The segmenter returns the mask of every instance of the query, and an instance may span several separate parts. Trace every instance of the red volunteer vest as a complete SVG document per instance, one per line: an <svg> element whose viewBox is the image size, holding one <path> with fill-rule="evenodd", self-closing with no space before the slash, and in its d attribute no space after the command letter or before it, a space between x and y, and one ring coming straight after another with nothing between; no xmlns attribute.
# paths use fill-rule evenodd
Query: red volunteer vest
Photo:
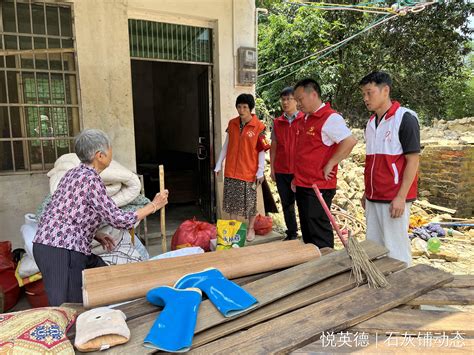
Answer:
<svg viewBox="0 0 474 355"><path fill-rule="evenodd" d="M336 150L338 145L334 144L330 146L325 145L322 140L322 127L332 113L338 113L331 108L329 103L326 103L324 107L313 113L307 116L306 120L303 118L299 121L297 134L294 176L294 185L310 189L315 182L320 189L335 189L337 184L336 177L326 181L323 174L323 169ZM337 174L337 164L332 170Z"/></svg>
<svg viewBox="0 0 474 355"><path fill-rule="evenodd" d="M294 160L296 153L296 139L299 121L304 119L304 113L299 112L295 119L291 123L282 115L274 120L274 132L277 143L277 147L274 162L274 169L275 173L288 174L294 174Z"/></svg>
<svg viewBox="0 0 474 355"><path fill-rule="evenodd" d="M391 202L396 196L400 188L406 164L406 159L403 153L403 149L399 139L399 130L403 116L407 111L417 117L416 113L406 108L400 106L398 102L394 101L384 119L381 120L377 128L375 126L376 115L371 116L367 124L366 131L366 159L364 176L365 180L365 190L367 199L375 201ZM411 201L415 200L417 196L417 178L416 176L407 194L406 200Z"/></svg>
<svg viewBox="0 0 474 355"><path fill-rule="evenodd" d="M251 182L255 180L258 167L258 153L257 146L260 133L265 130L265 125L258 119L256 115L252 115L252 119L246 124L240 133L240 116L230 120L227 131L228 135L228 145L224 176L230 178Z"/></svg>

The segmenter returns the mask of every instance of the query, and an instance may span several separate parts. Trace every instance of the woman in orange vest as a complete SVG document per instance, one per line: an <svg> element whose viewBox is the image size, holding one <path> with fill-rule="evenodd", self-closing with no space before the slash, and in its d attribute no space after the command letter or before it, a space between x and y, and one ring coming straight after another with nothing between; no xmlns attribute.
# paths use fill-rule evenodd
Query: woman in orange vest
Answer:
<svg viewBox="0 0 474 355"><path fill-rule="evenodd" d="M255 106L254 97L250 94L240 94L236 100L236 108L238 112L238 116L230 120L226 131L227 135L214 171L218 175L222 168L222 162L226 159L224 174L224 185L223 210L230 214L231 220L239 216L249 220L247 235L247 241L253 241L255 237L254 225L256 214L257 187L263 182L264 176L265 152L270 146L265 137L265 126L256 115L251 113Z"/></svg>

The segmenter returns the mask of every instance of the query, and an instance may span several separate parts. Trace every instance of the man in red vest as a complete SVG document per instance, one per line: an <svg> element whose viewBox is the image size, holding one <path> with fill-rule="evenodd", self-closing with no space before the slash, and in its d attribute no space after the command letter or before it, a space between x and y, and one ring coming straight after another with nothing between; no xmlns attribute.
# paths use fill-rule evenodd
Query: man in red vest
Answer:
<svg viewBox="0 0 474 355"><path fill-rule="evenodd" d="M329 209L336 191L337 180L336 179L338 163L348 156L357 142L351 133L342 116L330 107L330 103L323 103L321 96L321 89L318 83L312 79L305 79L298 82L294 87L296 99L300 110L305 113L305 117L301 119L298 125L293 186L295 188L301 228L304 242L314 244L320 248L325 247L334 247L334 236L330 222L312 188L313 183L317 184Z"/></svg>
<svg viewBox="0 0 474 355"><path fill-rule="evenodd" d="M295 212L295 194L291 188L291 182L294 177L294 163L296 140L297 127L298 123L304 116L303 112L298 111L296 101L294 98L294 89L291 87L286 87L280 94L280 102L283 110L283 114L274 120L271 141L270 157L271 163L271 177L276 183L282 206L287 231L285 240L292 240L297 238L297 224Z"/></svg>
<svg viewBox="0 0 474 355"><path fill-rule="evenodd" d="M373 240L386 246L389 251L389 256L404 261L410 266L412 262L411 245L408 236L408 231L411 202L417 198L417 172L419 163L420 145L420 131L417 114L413 111L401 106L397 101L392 101L390 97L392 81L388 73L380 72L373 72L364 77L359 84L361 88L364 102L368 110L374 113L370 118L367 124L365 134L366 141L365 188L362 204L366 211L367 231L367 239Z"/></svg>

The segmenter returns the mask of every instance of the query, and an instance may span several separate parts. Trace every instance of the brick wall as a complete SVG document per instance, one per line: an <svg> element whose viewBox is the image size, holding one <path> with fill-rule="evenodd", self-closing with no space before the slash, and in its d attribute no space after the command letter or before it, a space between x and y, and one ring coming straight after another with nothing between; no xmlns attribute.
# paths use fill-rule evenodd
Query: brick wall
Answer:
<svg viewBox="0 0 474 355"><path fill-rule="evenodd" d="M472 217L474 204L474 145L427 145L423 150L420 162L420 170L419 191L421 196L426 195L430 203L439 205L457 210L456 216L465 217Z"/></svg>

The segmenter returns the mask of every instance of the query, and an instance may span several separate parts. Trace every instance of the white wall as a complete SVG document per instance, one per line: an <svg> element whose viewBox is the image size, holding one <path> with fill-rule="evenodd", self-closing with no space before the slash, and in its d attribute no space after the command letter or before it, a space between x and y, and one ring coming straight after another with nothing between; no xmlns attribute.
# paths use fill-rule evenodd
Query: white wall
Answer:
<svg viewBox="0 0 474 355"><path fill-rule="evenodd" d="M234 105L236 96L243 92L253 93L254 87L235 87L235 72L237 48L241 46L255 46L255 6L253 0L75 0L67 0L73 7L83 128L93 127L102 129L110 135L114 149L114 159L130 169L136 171L130 60L128 34L128 19L132 18L213 28L215 38L214 55L214 72L215 156L219 153L228 120L236 115ZM2 238L12 240L16 246L20 246L19 230L25 213L34 211L48 191L47 178L42 174L29 175L0 176L0 223L3 229ZM218 183L218 209L221 201L222 179Z"/></svg>

